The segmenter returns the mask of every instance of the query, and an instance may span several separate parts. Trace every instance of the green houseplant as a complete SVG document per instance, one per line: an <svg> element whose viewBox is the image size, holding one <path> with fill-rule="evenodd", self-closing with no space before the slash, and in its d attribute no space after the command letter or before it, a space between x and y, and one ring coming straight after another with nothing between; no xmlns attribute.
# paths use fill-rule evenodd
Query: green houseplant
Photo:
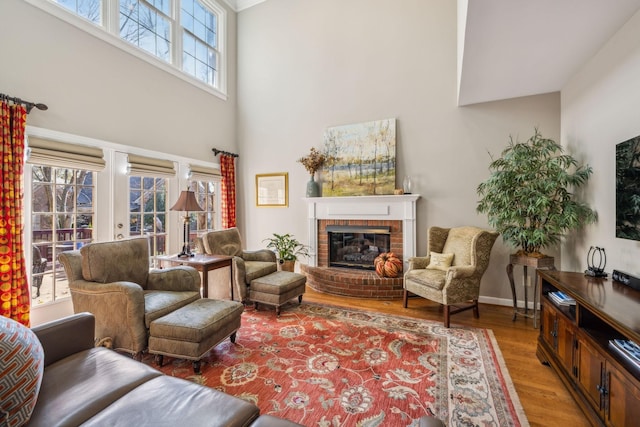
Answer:
<svg viewBox="0 0 640 427"><path fill-rule="evenodd" d="M520 249L518 255L541 257L541 249L557 243L568 231L575 230L586 224L596 222L597 214L586 204L576 200L572 192L586 183L593 171L589 165L579 165L576 159L564 152L562 146L550 139L544 138L536 128L533 136L524 143L516 142L510 137L509 144L498 159L493 159L489 167L492 175L477 187L477 194L481 197L477 206L478 212L487 214L489 224L499 232L505 241Z"/></svg>
<svg viewBox="0 0 640 427"><path fill-rule="evenodd" d="M272 237L263 240L263 242L267 242L266 248L273 250L276 254L282 270L289 271L293 271L295 263L299 256L309 256L308 247L299 242L294 236L288 233L282 234L273 233Z"/></svg>

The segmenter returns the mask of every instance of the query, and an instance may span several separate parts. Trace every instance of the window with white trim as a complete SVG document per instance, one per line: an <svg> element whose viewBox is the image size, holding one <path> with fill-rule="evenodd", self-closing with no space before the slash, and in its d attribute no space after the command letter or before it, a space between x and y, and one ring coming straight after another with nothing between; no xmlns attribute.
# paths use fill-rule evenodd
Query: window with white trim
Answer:
<svg viewBox="0 0 640 427"><path fill-rule="evenodd" d="M189 190L193 191L199 205L203 210L200 212L194 212L190 213L190 228L194 235L190 236L190 240L195 239L195 237L216 229L218 224L218 215L216 207L216 188L221 179L220 170L196 165L189 165ZM192 248L197 246L192 242Z"/></svg>
<svg viewBox="0 0 640 427"><path fill-rule="evenodd" d="M93 240L94 196L94 172L80 169L60 168L40 165L32 167L32 214L31 218L32 238L32 267L30 272L32 288L33 305L39 305L69 296L69 284L62 266L58 260L58 253L76 249Z"/></svg>
<svg viewBox="0 0 640 427"><path fill-rule="evenodd" d="M181 0L181 23L183 36L182 40L183 48L182 67L183 71L215 87L216 86L218 58L219 54L217 47L217 34L218 16L210 10L200 0Z"/></svg>
<svg viewBox="0 0 640 427"><path fill-rule="evenodd" d="M224 41L223 34L226 23L226 10L214 0L51 0L69 13L67 17L57 15L83 29L91 31L97 27L127 43L133 45L183 73L223 93L226 92L223 73L225 57L222 47ZM51 13L51 9L45 6L49 0L27 0ZM85 20L95 24L85 28L80 21Z"/></svg>
<svg viewBox="0 0 640 427"><path fill-rule="evenodd" d="M171 47L171 29L172 17L169 0L119 0L119 32L120 38L131 43L165 61L170 63Z"/></svg>
<svg viewBox="0 0 640 427"><path fill-rule="evenodd" d="M28 271L33 306L54 302L59 299L69 297L69 284L58 256L62 252L77 249L94 240L96 186L96 172L104 169L103 151L98 148L81 146L36 138L29 138L28 158L25 170L30 173L25 180L29 190L30 222L27 228L30 232L31 251L28 256L31 260L31 267Z"/></svg>
<svg viewBox="0 0 640 427"><path fill-rule="evenodd" d="M128 216L129 220L129 236L147 236L150 241L150 265L156 267L155 256L167 254L167 193L168 179L173 179L176 175L175 166L173 161L136 155L128 154L128 172L129 202Z"/></svg>
<svg viewBox="0 0 640 427"><path fill-rule="evenodd" d="M137 176L129 176L129 236L148 236L150 243L150 247L151 265L155 265L154 256L166 254L167 250L167 224L166 220L167 216L167 208L166 204L167 192L166 178Z"/></svg>

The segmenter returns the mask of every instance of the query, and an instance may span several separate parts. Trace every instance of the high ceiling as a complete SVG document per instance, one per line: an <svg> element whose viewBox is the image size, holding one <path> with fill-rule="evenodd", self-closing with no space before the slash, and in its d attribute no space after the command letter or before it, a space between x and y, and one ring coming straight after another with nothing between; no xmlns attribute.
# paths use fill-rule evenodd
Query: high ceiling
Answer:
<svg viewBox="0 0 640 427"><path fill-rule="evenodd" d="M458 77L459 85L458 104L464 105L560 91L572 75L601 49L604 45L640 8L640 0L458 0ZM267 0L225 0L238 12ZM402 0L394 0L400 5Z"/></svg>
<svg viewBox="0 0 640 427"><path fill-rule="evenodd" d="M464 36L459 42L459 84L459 105L463 105L559 91L566 83L640 8L640 0L459 0L459 34ZM466 4L467 14L462 13Z"/></svg>

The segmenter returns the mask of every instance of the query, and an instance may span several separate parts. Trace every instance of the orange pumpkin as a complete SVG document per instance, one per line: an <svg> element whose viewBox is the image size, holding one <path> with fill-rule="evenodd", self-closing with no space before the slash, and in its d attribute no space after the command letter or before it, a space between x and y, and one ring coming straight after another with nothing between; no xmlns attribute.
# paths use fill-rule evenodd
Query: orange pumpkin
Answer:
<svg viewBox="0 0 640 427"><path fill-rule="evenodd" d="M377 274L381 277L396 278L402 271L402 262L392 251L387 253L383 253L376 257L374 261L375 270Z"/></svg>

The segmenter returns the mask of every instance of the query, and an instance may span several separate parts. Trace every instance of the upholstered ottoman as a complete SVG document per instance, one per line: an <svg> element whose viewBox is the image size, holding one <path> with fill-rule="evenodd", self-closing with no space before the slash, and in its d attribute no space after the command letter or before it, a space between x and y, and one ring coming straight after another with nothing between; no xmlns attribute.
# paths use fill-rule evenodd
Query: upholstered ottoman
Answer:
<svg viewBox="0 0 640 427"><path fill-rule="evenodd" d="M235 342L236 331L240 328L243 305L239 302L201 298L150 323L150 333L148 349L149 353L156 355L156 361L161 367L164 355L193 361L193 369L196 374L200 373L200 359L208 352L227 337L230 337L231 342Z"/></svg>
<svg viewBox="0 0 640 427"><path fill-rule="evenodd" d="M254 302L256 309L260 303L276 306L276 314L280 315L280 306L297 296L300 304L302 301L302 295L305 291L306 276L301 274L285 271L276 271L265 276L252 280L249 288L250 290L249 299Z"/></svg>

